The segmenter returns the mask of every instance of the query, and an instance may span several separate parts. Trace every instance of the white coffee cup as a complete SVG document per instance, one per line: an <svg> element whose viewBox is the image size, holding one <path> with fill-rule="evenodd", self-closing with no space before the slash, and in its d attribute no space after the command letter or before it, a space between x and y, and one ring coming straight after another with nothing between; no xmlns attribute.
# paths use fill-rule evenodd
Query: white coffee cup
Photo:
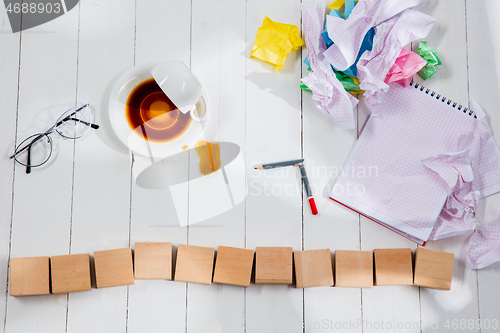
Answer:
<svg viewBox="0 0 500 333"><path fill-rule="evenodd" d="M203 88L189 68L181 61L176 60L171 60L162 63L150 71L153 77L162 90L182 113L191 112L191 117L197 121L201 121L205 118L207 113L206 106L206 102L203 97Z"/></svg>

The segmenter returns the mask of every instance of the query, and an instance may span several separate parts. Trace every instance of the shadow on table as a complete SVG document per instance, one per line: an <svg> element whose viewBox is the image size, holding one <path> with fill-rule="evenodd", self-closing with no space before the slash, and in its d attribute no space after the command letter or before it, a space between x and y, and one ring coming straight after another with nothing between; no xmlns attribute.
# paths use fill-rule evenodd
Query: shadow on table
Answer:
<svg viewBox="0 0 500 333"><path fill-rule="evenodd" d="M123 73L124 72L120 72L111 79L104 92L99 106L93 106L101 111L95 114L96 118L96 122L100 127L96 133L99 139L107 146L117 152L127 155L129 154L129 150L118 138L115 134L111 126L110 120L108 115L109 103L110 94L116 82Z"/></svg>
<svg viewBox="0 0 500 333"><path fill-rule="evenodd" d="M269 92L277 97L281 99L293 108L300 109L300 77L295 73L301 73L301 65L297 67L296 62L301 60L300 49L290 53L286 59L284 65L279 72L276 72L276 67L273 65L255 58L249 57L246 51L240 55L247 57L247 61L262 65L261 68L266 72L260 72L254 71L247 74L246 78L248 81L253 83L261 90ZM250 44L247 49L251 50L253 46L253 41L251 46ZM291 99L292 96L296 96L296 98ZM298 95L294 95L296 91Z"/></svg>

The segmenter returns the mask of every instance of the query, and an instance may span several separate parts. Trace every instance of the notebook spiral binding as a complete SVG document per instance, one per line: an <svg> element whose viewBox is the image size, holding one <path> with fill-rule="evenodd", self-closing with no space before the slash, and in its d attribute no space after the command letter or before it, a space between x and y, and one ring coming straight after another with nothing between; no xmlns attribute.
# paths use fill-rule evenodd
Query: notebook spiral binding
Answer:
<svg viewBox="0 0 500 333"><path fill-rule="evenodd" d="M463 112L464 114L468 114L470 116L474 116L474 118L478 118L477 117L474 112L474 111L457 104L457 103L447 98L436 93L436 92L426 88L418 83L417 83L412 80L409 85L414 88L426 93L426 94L436 98L438 100L439 100L444 103Z"/></svg>

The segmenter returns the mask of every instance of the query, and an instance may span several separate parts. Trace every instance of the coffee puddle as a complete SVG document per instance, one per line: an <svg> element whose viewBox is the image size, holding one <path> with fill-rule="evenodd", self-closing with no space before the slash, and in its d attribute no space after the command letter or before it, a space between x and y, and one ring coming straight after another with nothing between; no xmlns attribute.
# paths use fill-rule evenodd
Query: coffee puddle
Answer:
<svg viewBox="0 0 500 333"><path fill-rule="evenodd" d="M211 143L204 140L201 140L196 143L195 148L200 160L199 168L202 175L208 175L219 170L221 166L220 148L220 144L216 143Z"/></svg>
<svg viewBox="0 0 500 333"><path fill-rule="evenodd" d="M153 78L140 82L132 91L127 100L125 109L127 121L134 132L145 140L153 142L169 142L183 135L191 124L191 117L190 113L182 114L161 89Z"/></svg>

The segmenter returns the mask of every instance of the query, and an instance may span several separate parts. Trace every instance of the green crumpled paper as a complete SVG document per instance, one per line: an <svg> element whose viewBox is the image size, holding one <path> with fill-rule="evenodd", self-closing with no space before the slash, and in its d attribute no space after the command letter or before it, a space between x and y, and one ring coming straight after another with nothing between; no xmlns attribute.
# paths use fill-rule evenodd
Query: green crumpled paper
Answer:
<svg viewBox="0 0 500 333"><path fill-rule="evenodd" d="M359 85L360 81L356 77L352 77L342 72L341 72L334 69L333 70L337 78L342 84L344 88L346 91L351 93L352 94L358 94L364 92L360 89Z"/></svg>
<svg viewBox="0 0 500 333"><path fill-rule="evenodd" d="M250 58L251 56L272 64L276 66L276 70L278 73L283 66L285 60L290 52L297 49L304 44L300 36L298 27L295 25L281 23L272 21L269 17L265 17L262 25L258 30L253 49L250 54Z"/></svg>
<svg viewBox="0 0 500 333"><path fill-rule="evenodd" d="M421 69L418 73L422 78L422 79L426 80L435 74L436 70L435 66L441 65L442 63L436 51L432 48L428 46L426 41L420 41L418 49L415 52L428 62L427 63L426 66Z"/></svg>
<svg viewBox="0 0 500 333"><path fill-rule="evenodd" d="M364 93L364 91L360 89L359 84L360 82L358 78L354 77L352 77L342 72L336 70L332 68L337 78L341 83L346 91L352 94L359 94ZM300 88L307 91L311 91L308 86L301 82L300 87ZM310 66L307 70L311 71Z"/></svg>
<svg viewBox="0 0 500 333"><path fill-rule="evenodd" d="M312 91L308 86L303 83L300 83L300 89L307 91Z"/></svg>

